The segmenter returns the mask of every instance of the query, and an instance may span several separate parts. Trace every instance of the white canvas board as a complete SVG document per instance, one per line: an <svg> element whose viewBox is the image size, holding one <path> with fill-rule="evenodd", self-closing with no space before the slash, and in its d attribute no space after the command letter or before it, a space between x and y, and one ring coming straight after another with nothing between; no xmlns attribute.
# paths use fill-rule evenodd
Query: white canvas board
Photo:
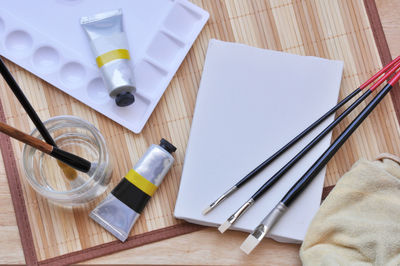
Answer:
<svg viewBox="0 0 400 266"><path fill-rule="evenodd" d="M257 166L336 104L342 76L343 62L260 49L240 44L211 40L209 45L197 99L183 170L179 192L174 213L177 218L204 225L217 226L224 222L235 211L270 177L287 162L324 128L334 120L332 116L243 187L210 213L203 216L202 211L219 196ZM303 240L309 223L319 208L325 173L325 168L295 201L268 235L276 240L287 242L299 242ZM300 161L279 181L246 213L235 223L232 229L251 232L280 200L289 189L306 171L330 144L330 133Z"/></svg>

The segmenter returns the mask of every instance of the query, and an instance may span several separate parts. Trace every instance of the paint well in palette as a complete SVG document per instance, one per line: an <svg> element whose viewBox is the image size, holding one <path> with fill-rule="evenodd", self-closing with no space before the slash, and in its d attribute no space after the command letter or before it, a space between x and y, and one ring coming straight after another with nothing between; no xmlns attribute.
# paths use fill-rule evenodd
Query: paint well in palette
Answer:
<svg viewBox="0 0 400 266"><path fill-rule="evenodd" d="M162 65L168 68L174 62L180 51L184 45L181 41L165 33L161 32L155 35L155 37L152 41L147 51L147 53L150 57L154 59Z"/></svg>
<svg viewBox="0 0 400 266"><path fill-rule="evenodd" d="M60 77L61 81L71 89L76 88L83 83L85 76L85 69L81 63L77 62L67 62L61 69L60 73Z"/></svg>
<svg viewBox="0 0 400 266"><path fill-rule="evenodd" d="M194 12L189 8L183 5L177 4L171 11L167 17L165 23L165 27L170 31L175 34L180 38L184 39L188 37L191 32L191 28L197 23L201 22L201 17L198 13ZM183 20L186 23L182 23Z"/></svg>
<svg viewBox="0 0 400 266"><path fill-rule="evenodd" d="M146 95L151 98L155 96L157 92L156 89L159 85L159 83L163 81L167 76L167 72L149 61L143 60L136 65L135 71L137 78L137 87L139 88L140 92Z"/></svg>
<svg viewBox="0 0 400 266"><path fill-rule="evenodd" d="M97 104L103 104L107 103L112 102L112 100L107 93L104 82L103 82L102 78L98 77L89 82L88 86L87 87L87 94L88 98L92 101Z"/></svg>
<svg viewBox="0 0 400 266"><path fill-rule="evenodd" d="M7 35L5 39L5 46L8 51L12 54L17 57L24 57L29 55L33 45L33 40L31 36L25 31L21 30L14 30Z"/></svg>
<svg viewBox="0 0 400 266"><path fill-rule="evenodd" d="M36 49L36 50L33 55L33 63L35 67L44 72L50 72L55 71L60 61L60 56L58 52L52 47L48 46L43 46Z"/></svg>

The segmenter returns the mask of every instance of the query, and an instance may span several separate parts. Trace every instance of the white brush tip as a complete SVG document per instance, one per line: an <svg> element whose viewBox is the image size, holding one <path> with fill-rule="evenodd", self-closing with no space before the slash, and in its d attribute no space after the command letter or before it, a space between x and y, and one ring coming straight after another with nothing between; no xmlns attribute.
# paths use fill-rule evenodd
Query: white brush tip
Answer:
<svg viewBox="0 0 400 266"><path fill-rule="evenodd" d="M255 238L251 233L242 244L240 247L240 249L246 253L247 255L251 253L254 248L258 245L259 241L257 238Z"/></svg>
<svg viewBox="0 0 400 266"><path fill-rule="evenodd" d="M207 208L202 211L202 215L206 215L210 210L211 212L212 207L210 206L207 207Z"/></svg>
<svg viewBox="0 0 400 266"><path fill-rule="evenodd" d="M228 229L229 229L232 224L228 221L226 221L221 225L219 226L218 230L222 233L223 233Z"/></svg>

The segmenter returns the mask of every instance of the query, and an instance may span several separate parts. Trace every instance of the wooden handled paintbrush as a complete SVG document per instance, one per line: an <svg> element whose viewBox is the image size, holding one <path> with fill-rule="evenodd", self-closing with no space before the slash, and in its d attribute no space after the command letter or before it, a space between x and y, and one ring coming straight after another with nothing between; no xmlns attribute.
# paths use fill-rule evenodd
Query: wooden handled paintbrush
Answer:
<svg viewBox="0 0 400 266"><path fill-rule="evenodd" d="M29 135L21 131L2 122L0 122L0 132L5 134L45 153L55 158L65 164L73 168L82 172L88 173L95 168L93 164L87 160L71 153L67 152L47 143Z"/></svg>

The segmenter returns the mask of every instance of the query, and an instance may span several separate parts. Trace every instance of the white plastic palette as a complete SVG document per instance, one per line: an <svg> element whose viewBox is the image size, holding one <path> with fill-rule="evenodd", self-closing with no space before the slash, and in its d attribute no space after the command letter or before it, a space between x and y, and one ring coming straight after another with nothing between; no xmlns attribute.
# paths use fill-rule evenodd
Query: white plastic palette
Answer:
<svg viewBox="0 0 400 266"><path fill-rule="evenodd" d="M206 11L185 0L43 0L39 1L21 0L3 1L0 11L0 54L113 120L136 133L141 131L188 51L208 19L209 15ZM133 105L126 107L118 107L108 95L93 57L88 40L79 23L80 17L111 10L122 8L124 19L124 27L127 32L137 85L136 101Z"/></svg>

